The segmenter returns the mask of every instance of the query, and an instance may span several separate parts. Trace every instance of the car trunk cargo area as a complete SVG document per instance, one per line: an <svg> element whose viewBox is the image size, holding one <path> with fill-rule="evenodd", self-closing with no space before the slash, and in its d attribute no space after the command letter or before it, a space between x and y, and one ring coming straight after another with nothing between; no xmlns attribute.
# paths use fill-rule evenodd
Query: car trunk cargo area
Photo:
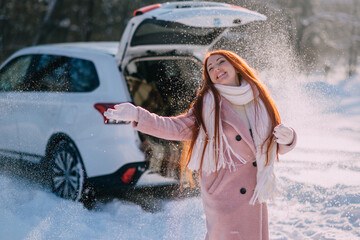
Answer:
<svg viewBox="0 0 360 240"><path fill-rule="evenodd" d="M195 97L201 81L201 62L194 57L186 56L155 56L134 59L127 64L124 72L129 91L135 104L161 116L175 116L185 112L189 107ZM142 141L142 149L146 154L146 160L150 162L150 170L157 172L164 176L179 178L179 162L182 144L179 142L166 140L139 133Z"/></svg>

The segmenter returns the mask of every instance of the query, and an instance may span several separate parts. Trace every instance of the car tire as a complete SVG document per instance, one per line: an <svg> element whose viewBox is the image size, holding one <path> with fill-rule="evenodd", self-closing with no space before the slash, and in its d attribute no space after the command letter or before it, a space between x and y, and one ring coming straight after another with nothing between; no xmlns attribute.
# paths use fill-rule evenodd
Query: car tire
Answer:
<svg viewBox="0 0 360 240"><path fill-rule="evenodd" d="M78 201L82 200L84 190L86 175L84 167L82 163L80 155L74 144L70 142L65 140L61 140L56 144L51 152L50 156L49 169L51 185L52 191L58 196L66 199L70 199L74 201Z"/></svg>

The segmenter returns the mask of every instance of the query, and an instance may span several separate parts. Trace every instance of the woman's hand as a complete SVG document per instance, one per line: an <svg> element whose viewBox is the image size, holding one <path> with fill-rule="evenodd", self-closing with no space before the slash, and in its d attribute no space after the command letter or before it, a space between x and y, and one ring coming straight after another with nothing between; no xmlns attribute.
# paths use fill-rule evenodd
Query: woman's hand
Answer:
<svg viewBox="0 0 360 240"><path fill-rule="evenodd" d="M283 124L279 124L279 125L275 127L273 133L275 137L275 141L280 144L284 144L289 145L293 142L294 138L294 131L290 128L286 126Z"/></svg>
<svg viewBox="0 0 360 240"><path fill-rule="evenodd" d="M129 103L121 103L123 104L118 104L113 107L116 109L113 109L109 108L104 114L105 117L111 120L115 120L117 122L121 121L130 122L134 122L132 121L138 122L138 110L133 104Z"/></svg>

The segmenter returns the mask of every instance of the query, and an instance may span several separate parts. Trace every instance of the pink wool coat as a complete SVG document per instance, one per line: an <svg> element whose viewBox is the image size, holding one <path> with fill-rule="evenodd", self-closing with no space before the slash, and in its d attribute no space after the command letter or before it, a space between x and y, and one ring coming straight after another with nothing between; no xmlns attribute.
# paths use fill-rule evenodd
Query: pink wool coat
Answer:
<svg viewBox="0 0 360 240"><path fill-rule="evenodd" d="M216 173L206 174L200 174L200 179L201 195L206 218L207 233L204 240L269 240L267 205L258 203L251 205L249 203L255 189L257 168L255 158L255 146L249 130L235 111L230 103L224 98L222 98L221 113L223 131L234 151L246 160L245 165L235 159L236 169L231 171L225 168L221 169ZM144 133L160 138L179 141L191 140L191 127L195 119L190 110L188 114L175 117L161 117L146 110L139 107L139 119L137 124L133 124L135 129ZM296 143L296 133L294 140L290 146L279 144L279 153L283 154L288 152L294 148Z"/></svg>

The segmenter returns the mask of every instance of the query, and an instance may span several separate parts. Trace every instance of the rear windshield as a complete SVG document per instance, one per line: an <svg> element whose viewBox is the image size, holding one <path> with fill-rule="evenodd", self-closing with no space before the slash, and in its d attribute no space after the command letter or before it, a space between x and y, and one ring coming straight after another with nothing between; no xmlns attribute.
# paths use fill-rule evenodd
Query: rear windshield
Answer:
<svg viewBox="0 0 360 240"><path fill-rule="evenodd" d="M158 44L181 44L204 45L208 45L226 29L224 28L210 28L192 27L179 23L153 19L145 19L138 27L135 32L131 41L130 45L132 46Z"/></svg>

